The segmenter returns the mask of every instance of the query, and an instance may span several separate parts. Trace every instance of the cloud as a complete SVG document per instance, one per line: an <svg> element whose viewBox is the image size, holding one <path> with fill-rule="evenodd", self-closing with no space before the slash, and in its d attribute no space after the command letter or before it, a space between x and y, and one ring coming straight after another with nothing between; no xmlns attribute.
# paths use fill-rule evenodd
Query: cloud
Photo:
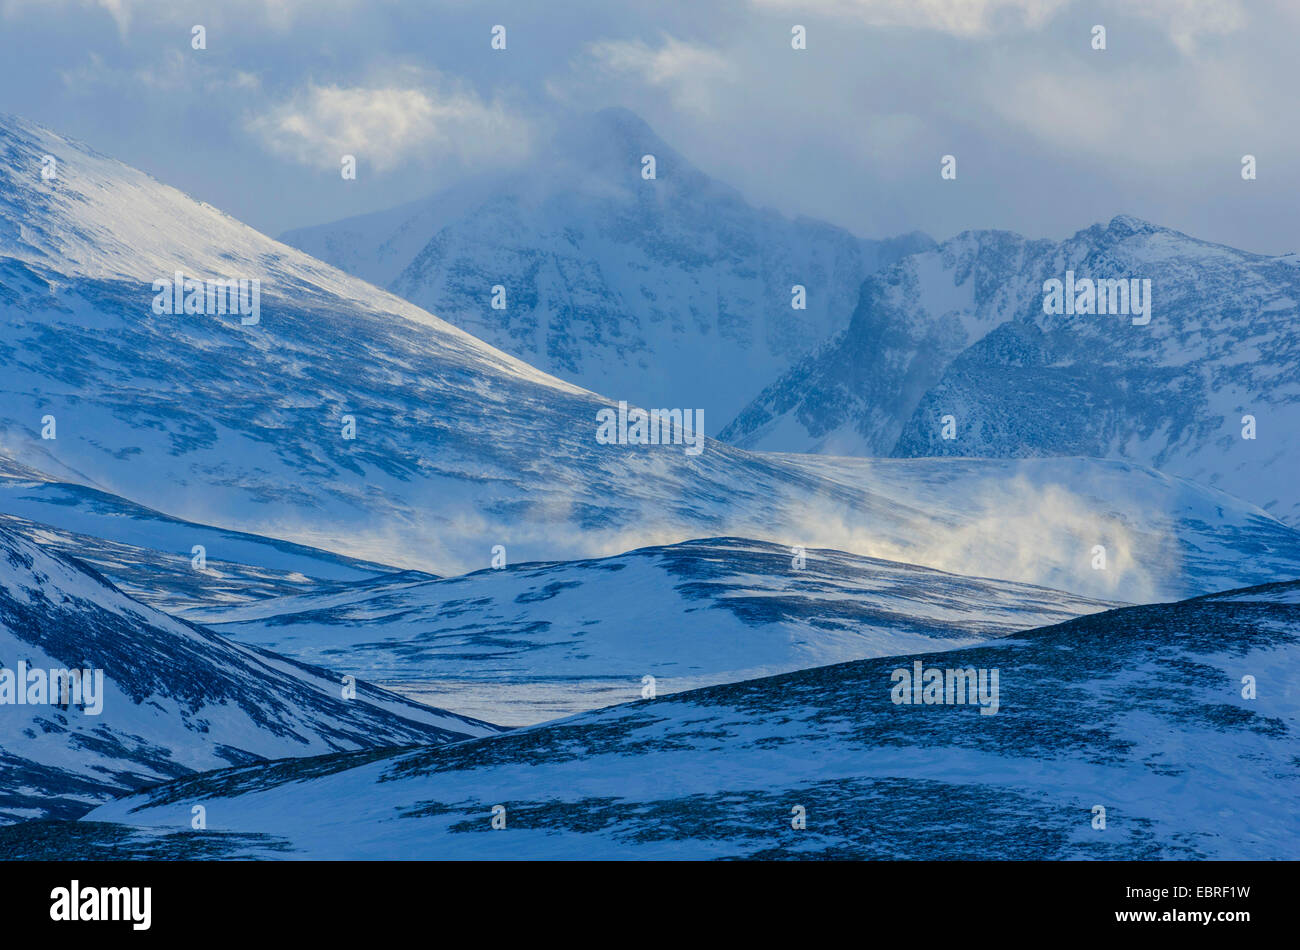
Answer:
<svg viewBox="0 0 1300 950"><path fill-rule="evenodd" d="M320 177L301 175L295 161L337 170L340 153L391 170L337 196L333 213L361 213L454 185L479 162L497 162L533 130L564 126L574 112L621 105L642 114L660 136L701 169L741 190L752 203L821 218L874 238L919 228L942 238L968 227L997 227L1055 239L1124 211L1206 238L1259 251L1291 252L1300 200L1282 170L1295 164L1300 134L1281 121L1300 76L1292 38L1300 28L1300 5L1292 0L735 0L716 5L680 0L612 8L600 0L574 0L562 18L515 0L487 19L465 0L361 5L352 0L241 0L202 5L162 0L0 0L0 42L0 108L40 119L207 194L266 231L299 226L321 215ZM137 123L120 121L122 102L141 120L186 130L142 146ZM938 159L957 154L963 183L939 188ZM490 51L488 27L499 20L510 28L509 52ZM1260 158L1260 180L1243 186L1238 161L1247 152ZM191 51L189 26L196 21L208 26L208 51ZM810 30L807 51L790 49L790 27L799 22ZM427 64L436 51L439 72L414 77L393 64ZM1089 30L1097 22L1108 28L1108 50L1092 51ZM270 172L259 161L268 149L289 159ZM118 38L107 3L130 29ZM371 124L367 117L389 111L398 118Z"/></svg>
<svg viewBox="0 0 1300 950"><path fill-rule="evenodd" d="M498 103L487 103L466 89L439 90L426 83L408 82L352 86L309 83L285 100L248 119L246 126L270 152L300 164L319 168L338 167L341 155L350 154L376 171L388 171L408 163L452 160L468 163L517 160L527 153L533 136L530 125Z"/></svg>
<svg viewBox="0 0 1300 950"><path fill-rule="evenodd" d="M792 15L808 14L854 21L873 27L900 27L941 32L961 37L982 37L1004 32L1040 29L1059 12L1072 4L1072 0L749 0L755 7ZM1142 0L1141 4L1126 0L1113 0L1089 5L1096 23L1106 24L1111 17L1135 17L1156 25L1183 53L1193 53L1204 36L1229 34L1243 28L1247 19L1241 0Z"/></svg>
<svg viewBox="0 0 1300 950"><path fill-rule="evenodd" d="M1153 23L1164 32L1178 49L1187 54L1194 54L1203 36L1226 35L1244 28L1248 19L1239 0L1218 0L1210 4L1201 0L1143 0L1142 3L1127 5L1120 8L1126 13Z"/></svg>
<svg viewBox="0 0 1300 950"><path fill-rule="evenodd" d="M979 36L1009 27L1034 29L1042 25L1067 4L1070 0L750 0L754 5L774 11L795 14L809 14L855 20L872 27L902 27L938 31L959 36Z"/></svg>
<svg viewBox="0 0 1300 950"><path fill-rule="evenodd" d="M600 41L587 45L586 54L601 69L612 76L627 76L647 85L667 91L675 108L706 115L711 114L717 105L717 95L720 84L728 84L735 78L736 70L731 58L710 47L693 44L663 33L658 46L653 46L643 41Z"/></svg>
<svg viewBox="0 0 1300 950"><path fill-rule="evenodd" d="M138 23L154 29L161 23L211 26L215 23L230 24L251 24L280 31L289 30L301 17L350 14L358 0L225 0L220 4L209 4L197 7L171 0L0 0L0 14L10 17L30 10L46 16L54 6L60 8L60 15L67 16L66 8L71 7L102 11L112 18L121 36L125 38Z"/></svg>
<svg viewBox="0 0 1300 950"><path fill-rule="evenodd" d="M216 66L201 57L188 56L180 49L172 48L164 51L154 61L130 67L111 65L98 52L89 52L85 62L75 67L59 70L59 77L70 93L80 95L93 94L100 89L137 98L151 96L179 101L178 97L220 94L255 94L261 89L261 79L255 72Z"/></svg>
<svg viewBox="0 0 1300 950"><path fill-rule="evenodd" d="M1285 94L1249 58L1206 51L1170 65L1167 58L1134 57L1099 70L1085 57L1051 64L1035 63L1032 67L995 64L972 87L981 97L988 115L998 116L1044 144L1054 154L1109 164L1121 153L1125 171L1167 178L1176 169L1196 176L1210 170L1234 183L1239 181L1239 157L1247 152L1284 153L1293 149L1289 132L1271 119ZM1195 43L1204 34L1188 25L1181 41L1171 37L1175 45Z"/></svg>

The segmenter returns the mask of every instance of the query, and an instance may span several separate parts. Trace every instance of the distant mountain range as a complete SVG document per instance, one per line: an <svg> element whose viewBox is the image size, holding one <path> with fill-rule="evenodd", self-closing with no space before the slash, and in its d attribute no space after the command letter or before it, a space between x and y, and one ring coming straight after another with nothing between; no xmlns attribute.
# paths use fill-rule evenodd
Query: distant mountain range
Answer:
<svg viewBox="0 0 1300 950"><path fill-rule="evenodd" d="M841 455L994 457L1083 456L1127 459L1225 490L1294 525L1300 524L1300 494L1292 474L1300 465L1300 389L1300 273L1293 256L1269 257L1215 245L1125 215L1059 243L994 231L969 231L867 278L849 328L770 385L718 437L746 448ZM1135 326L1133 316L1044 312L1045 282L1068 279L1150 281L1150 323ZM1252 416L1255 439L1243 437Z"/></svg>
<svg viewBox="0 0 1300 950"><path fill-rule="evenodd" d="M831 455L996 457L1079 456L1127 459L1226 490L1300 527L1300 498L1289 476L1300 460L1287 434L1300 426L1300 331L1300 271L1293 256L1267 257L1216 245L1124 215L1057 243L996 231L969 231L939 245L919 233L885 242L860 240L827 225L753 210L731 189L701 174L627 110L608 110L570 126L527 174L490 177L412 205L285 234L285 241L410 300L513 355L603 395L646 406L705 406L708 433L741 448ZM1044 313L1044 283L1123 280L1126 310L1131 282L1149 289L1151 312L1136 326L1127 314L1073 313ZM790 310L790 286L809 287L809 310ZM658 178L640 177L642 154L657 155ZM491 309L494 285L506 287L507 309ZM1245 416L1254 417L1254 440L1242 438Z"/></svg>

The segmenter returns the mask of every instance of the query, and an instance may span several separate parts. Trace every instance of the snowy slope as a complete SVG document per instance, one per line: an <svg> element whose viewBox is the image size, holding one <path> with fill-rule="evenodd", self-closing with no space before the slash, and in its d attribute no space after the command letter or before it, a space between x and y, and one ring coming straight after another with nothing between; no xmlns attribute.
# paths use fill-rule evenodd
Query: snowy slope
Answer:
<svg viewBox="0 0 1300 950"><path fill-rule="evenodd" d="M286 233L285 242L398 294L512 355L603 395L641 405L701 407L714 433L766 384L819 342L844 329L863 277L908 253L935 245L919 233L887 241L864 240L822 222L751 208L738 193L703 174L629 111L612 108L569 124L525 172L478 180L401 208ZM792 310L792 286L807 288L807 309ZM656 156L656 179L642 179L642 155ZM491 296L495 284L506 288L506 309L492 309Z"/></svg>
<svg viewBox="0 0 1300 950"><path fill-rule="evenodd" d="M1036 583L1107 600L1165 599L1300 575L1300 537L1234 499L1122 465L1080 462L1053 469L1024 465L1050 503L1036 506L1033 531L1002 529L1023 519L1024 501L997 491L997 481L1018 474L1004 463L951 463L941 505L912 503L893 486L877 487L870 472L796 457L756 455L709 439L697 457L681 446L605 445L596 441L596 413L606 402L494 350L426 312L272 240L118 162L20 120L5 119L0 131L0 452L37 469L189 521L280 538L368 560L443 575L485 568L500 544L510 563L587 558L695 538L729 536L840 550L967 574ZM261 321L248 327L232 316L154 315L152 283L179 268L194 276L261 279ZM1098 542L1114 548L1110 571L1091 571L1087 551ZM43 183L37 172L43 154L60 156L60 178ZM967 539L958 558L937 542L954 531ZM40 438L44 416L57 419L57 439ZM344 416L356 421L356 439L343 439ZM934 476L932 463L917 462L919 479ZM996 541L992 558L972 537Z"/></svg>
<svg viewBox="0 0 1300 950"><path fill-rule="evenodd" d="M94 715L72 706L0 704L0 823L45 815L70 817L119 792L197 771L264 759L419 742L444 742L495 733L497 727L408 701L359 682L355 699L344 700L340 677L263 651L238 645L131 600L86 566L46 551L0 527L0 666L9 669L94 669L103 670L102 710Z"/></svg>
<svg viewBox="0 0 1300 950"><path fill-rule="evenodd" d="M1300 497L1292 474L1300 463L1300 444L1289 436L1300 427L1300 272L1292 259L1263 256L1212 244L1125 215L1059 242L1030 241L1008 232L970 231L868 278L848 330L773 384L721 432L720 437L744 447L837 454L970 457L1085 456L1127 459L1213 486L1254 503L1291 524L1300 524ZM1069 270L1079 278L1149 279L1153 304L1149 325L1134 326L1131 315L1045 315L1043 284L1048 279L1064 280ZM1256 417L1257 439L1242 439L1243 415ZM941 419L953 415L956 438L945 439Z"/></svg>
<svg viewBox="0 0 1300 950"><path fill-rule="evenodd" d="M302 593L344 589L347 585L389 575L430 579L430 575L407 572L287 542L181 521L107 493L54 479L0 458L0 526L42 545L46 550L69 554L96 568L128 596L175 616L187 616L195 609ZM205 562L202 570L195 569L193 547L203 546Z"/></svg>
<svg viewBox="0 0 1300 950"><path fill-rule="evenodd" d="M1300 613L1292 584L1261 592L1259 602L1207 600L1120 609L955 652L866 660L661 697L452 747L340 756L228 770L106 804L72 834L114 853L221 854L300 858L661 858L1286 859L1300 848L1298 757L1300 753L1300 697L1290 676L1300 658ZM893 671L919 660L927 667L999 670L999 709L989 716L976 705L902 705L892 702ZM10 830L0 847L12 856L41 856L51 846L49 834L32 827ZM198 802L219 818L203 837L187 833L189 809ZM505 806L505 830L490 827L496 805ZM1255 677L1257 698L1242 698L1244 676ZM805 809L806 829L791 827L794 807ZM1094 827L1095 806L1105 808L1105 828Z"/></svg>
<svg viewBox="0 0 1300 950"><path fill-rule="evenodd" d="M866 657L956 647L1114 606L1044 588L961 576L826 550L807 551L798 570L789 549L740 539L714 539L644 549L605 559L514 567L441 580L401 583L386 578L339 593L305 594L206 612L201 619L224 636L342 672L350 672L407 695L505 725L529 724L640 697L645 676L654 677L657 694Z"/></svg>

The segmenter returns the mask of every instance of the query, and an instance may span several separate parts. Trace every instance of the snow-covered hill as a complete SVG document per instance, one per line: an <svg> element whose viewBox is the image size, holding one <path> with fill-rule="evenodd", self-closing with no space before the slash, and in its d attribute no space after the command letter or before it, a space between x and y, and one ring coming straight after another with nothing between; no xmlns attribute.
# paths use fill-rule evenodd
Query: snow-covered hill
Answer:
<svg viewBox="0 0 1300 950"><path fill-rule="evenodd" d="M0 682L0 823L41 816L74 817L115 794L194 772L265 759L422 742L442 743L498 732L495 726L408 701L364 683L356 683L355 698L345 698L341 677L258 649L238 645L131 600L86 566L44 550L0 527L0 665L13 677L8 698ZM34 680L16 682L19 670L102 670L102 690L95 686L87 708L51 705L49 688L34 693ZM34 705L17 703L18 689L25 698L42 700Z"/></svg>
<svg viewBox="0 0 1300 950"><path fill-rule="evenodd" d="M752 208L736 191L706 176L657 136L641 119L624 109L609 109L562 127L551 145L522 172L485 178L400 208L286 233L282 240L361 278L383 286L512 355L609 398L646 406L686 406L705 410L706 430L713 434L765 385L801 356L846 326L863 277L909 253L935 246L920 233L885 241L864 240L825 223ZM807 309L792 309L794 285L806 287ZM641 177L645 154L656 157L656 178ZM494 285L505 288L504 309L491 306Z"/></svg>
<svg viewBox="0 0 1300 950"><path fill-rule="evenodd" d="M1286 859L1300 848L1296 763L1300 750L1300 699L1291 674L1300 658L1300 609L1293 583L1223 598L1119 609L960 651L866 660L660 697L451 747L347 755L235 769L178 782L101 806L74 830L17 828L0 837L0 850L12 856L42 857L63 837L82 841L91 854L207 853L289 858L517 858ZM898 669L910 671L929 668L985 671L986 701L998 671L997 702L925 704L900 703ZM188 832L190 807L201 802L214 817L205 836ZM497 805L506 825L492 828Z"/></svg>
<svg viewBox="0 0 1300 950"><path fill-rule="evenodd" d="M1222 489L1261 506L1291 524L1300 524L1300 497L1293 474L1300 462L1300 386L1300 271L1290 259L1263 256L1207 243L1126 215L1059 242L1031 241L1007 232L969 231L866 279L849 329L773 384L722 431L719 437L748 448L866 455L991 457L1076 456L1124 458ZM1082 280L1150 281L1150 323L1142 316L1044 312L1046 280L1067 281L1067 272ZM1244 415L1254 417L1255 440L1243 438Z"/></svg>
<svg viewBox="0 0 1300 950"><path fill-rule="evenodd" d="M714 539L644 549L605 559L488 570L457 578L407 583L384 578L340 592L291 596L207 612L203 621L224 636L342 672L350 672L407 695L505 725L529 724L640 697L648 676L659 694L865 657L958 647L1114 606L1039 587L967 577L826 550L807 550L799 564L788 548L737 539Z"/></svg>
<svg viewBox="0 0 1300 950"><path fill-rule="evenodd" d="M348 585L395 574L405 578L433 579L431 575L407 572L295 544L179 520L105 492L55 480L0 457L0 525L53 551L70 555L94 567L129 597L182 618L202 609L295 594L345 589ZM201 570L194 548L202 548Z"/></svg>

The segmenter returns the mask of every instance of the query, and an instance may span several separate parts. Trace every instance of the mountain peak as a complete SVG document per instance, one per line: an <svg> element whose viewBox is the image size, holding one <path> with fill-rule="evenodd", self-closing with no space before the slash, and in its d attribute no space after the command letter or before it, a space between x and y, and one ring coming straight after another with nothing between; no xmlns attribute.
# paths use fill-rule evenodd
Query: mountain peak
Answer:
<svg viewBox="0 0 1300 950"><path fill-rule="evenodd" d="M639 115L624 107L607 107L589 115L588 122L594 128L623 140L633 140L648 143L663 143L649 124Z"/></svg>
<svg viewBox="0 0 1300 950"><path fill-rule="evenodd" d="M1113 217L1107 227L1108 231L1123 235L1141 233L1153 233L1164 229L1150 222L1132 215L1121 214Z"/></svg>
<svg viewBox="0 0 1300 950"><path fill-rule="evenodd" d="M640 177L643 156L654 155L656 178L679 183L694 182L697 186L709 183L709 179L657 134L649 124L634 112L622 107L612 107L573 118L561 126L556 137L556 150L564 163L577 166L584 174L596 176L607 181L620 182Z"/></svg>

